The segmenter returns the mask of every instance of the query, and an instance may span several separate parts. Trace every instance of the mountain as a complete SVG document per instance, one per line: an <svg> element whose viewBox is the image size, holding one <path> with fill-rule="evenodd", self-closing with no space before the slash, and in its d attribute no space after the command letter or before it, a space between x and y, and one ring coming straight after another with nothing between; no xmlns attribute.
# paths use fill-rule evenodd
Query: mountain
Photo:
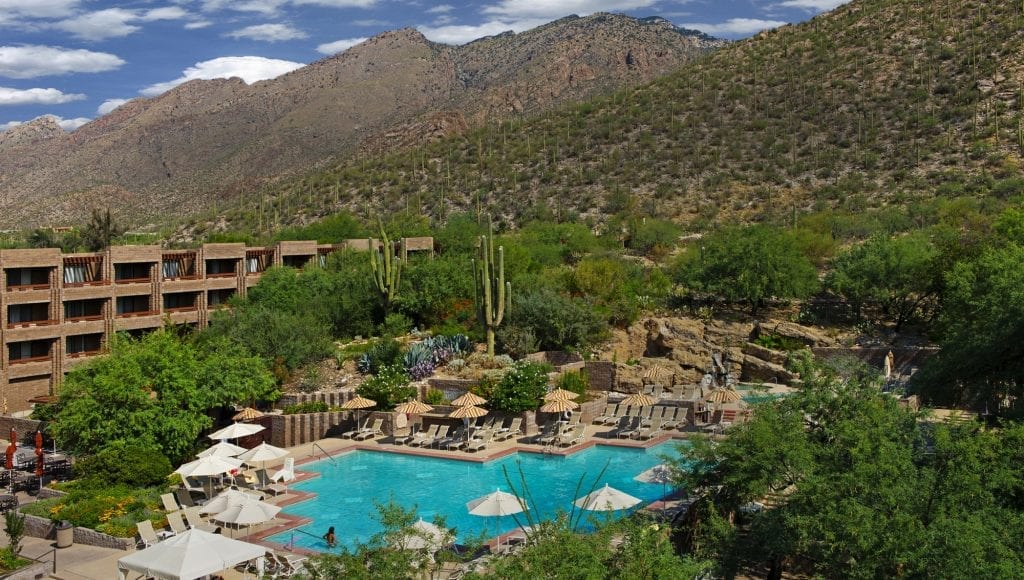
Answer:
<svg viewBox="0 0 1024 580"><path fill-rule="evenodd" d="M153 99L137 99L71 133L55 132L42 119L0 135L0 226L54 224L84 220L90 207L109 205L125 219L134 221L190 214L252 189L261 178L305 168L333 156L343 158L356 151L380 152L462 132L485 121L538 113L560 104L648 81L725 42L677 28L663 20L599 14L586 17L569 17L520 34L506 33L460 46L436 45L411 28L384 33L340 54L326 58L275 79L248 85L238 79L187 82Z"/></svg>
<svg viewBox="0 0 1024 580"><path fill-rule="evenodd" d="M255 212L250 199L242 202L248 213L231 209L222 214L245 229L293 220L301 223L343 208L364 212L410 209L436 215L457 209L482 210L515 223L546 207L596 217L630 207L699 226L728 219L761 220L832 206L852 211L943 196L1012 196L1024 193L1021 156L1024 149L1024 6L1020 2L973 0L856 0L804 23L785 26L730 45L649 84L520 121L494 123L473 132L392 155L325 166L300 178L282 179L264 189Z"/></svg>

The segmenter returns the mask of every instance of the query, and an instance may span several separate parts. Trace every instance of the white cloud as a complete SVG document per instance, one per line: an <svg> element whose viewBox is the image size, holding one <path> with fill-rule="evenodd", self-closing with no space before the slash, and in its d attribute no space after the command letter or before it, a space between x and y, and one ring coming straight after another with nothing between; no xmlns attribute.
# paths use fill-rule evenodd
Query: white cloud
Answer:
<svg viewBox="0 0 1024 580"><path fill-rule="evenodd" d="M290 0L293 5L314 5L332 8L369 8L377 4L377 0Z"/></svg>
<svg viewBox="0 0 1024 580"><path fill-rule="evenodd" d="M97 109L97 114L102 116L108 114L122 105L128 102L131 99L108 99L101 104Z"/></svg>
<svg viewBox="0 0 1024 580"><path fill-rule="evenodd" d="M211 12L227 9L244 12L255 12L270 15L275 14L281 5L286 4L285 0L204 0L202 6L202 11Z"/></svg>
<svg viewBox="0 0 1024 580"><path fill-rule="evenodd" d="M179 7L173 6L169 6L144 11L139 17L140 20L145 21L172 20L180 20L188 17L189 13L185 10Z"/></svg>
<svg viewBox="0 0 1024 580"><path fill-rule="evenodd" d="M541 25L549 21L546 19L526 19L522 20L491 20L478 25L453 25L429 26L421 25L416 28L431 41L448 44L463 44L487 36L492 36L508 31L521 32Z"/></svg>
<svg viewBox="0 0 1024 580"><path fill-rule="evenodd" d="M71 33L75 36L84 40L97 41L112 38L128 36L141 28L129 23L137 18L135 12L118 8L113 8L84 14L70 19L60 21L56 24L57 28Z"/></svg>
<svg viewBox="0 0 1024 580"><path fill-rule="evenodd" d="M80 4L80 0L0 0L0 14L17 17L34 18L62 18L72 15Z"/></svg>
<svg viewBox="0 0 1024 580"><path fill-rule="evenodd" d="M85 13L57 22L54 26L58 29L72 33L76 37L91 41L96 41L127 36L142 29L134 23L149 22L164 20L177 20L189 17L189 13L180 7L170 6L146 10L131 10L119 8L113 8Z"/></svg>
<svg viewBox="0 0 1024 580"><path fill-rule="evenodd" d="M447 4L443 4L441 5L435 6L426 10L427 13L438 14L442 14L447 13L453 10L454 6Z"/></svg>
<svg viewBox="0 0 1024 580"><path fill-rule="evenodd" d="M184 25L184 28L189 30L200 29L208 27L214 24L210 21L206 20L195 21L189 22Z"/></svg>
<svg viewBox="0 0 1024 580"><path fill-rule="evenodd" d="M140 92L146 96L155 96L191 80L203 79L208 80L213 79L238 77L247 83L252 83L262 80L271 79L304 66L300 63L254 56L244 56L240 57L221 57L207 61L199 62L183 71L182 76L171 81L155 84L144 89Z"/></svg>
<svg viewBox="0 0 1024 580"><path fill-rule="evenodd" d="M51 75L58 75L74 73L94 73L114 70L125 64L124 60L112 54L79 49L34 45L24 46L0 46L0 76L22 79Z"/></svg>
<svg viewBox="0 0 1024 580"><path fill-rule="evenodd" d="M657 0L550 0L546 1L528 0L502 0L496 4L487 6L483 9L484 13L515 19L542 18L559 18L570 14L587 15L592 13L630 10L650 7L657 3Z"/></svg>
<svg viewBox="0 0 1024 580"><path fill-rule="evenodd" d="M391 27L392 23L388 21L384 20L376 19L361 19L352 21L352 24L362 27L375 27L382 28Z"/></svg>
<svg viewBox="0 0 1024 580"><path fill-rule="evenodd" d="M321 44L317 46L316 50L322 54L331 55L341 52L350 48L367 40L367 37L360 37L356 38L343 39L328 43Z"/></svg>
<svg viewBox="0 0 1024 580"><path fill-rule="evenodd" d="M93 119L81 117L70 119L65 119L55 115L51 115L56 121L60 127L67 131L72 131L91 121Z"/></svg>
<svg viewBox="0 0 1024 580"><path fill-rule="evenodd" d="M50 114L35 118L49 117L53 119L60 127L66 131L72 131L91 121L92 119L82 117L70 119L65 119L59 116ZM26 123L26 121L11 121L0 125L0 131L5 131L12 128Z"/></svg>
<svg viewBox="0 0 1024 580"><path fill-rule="evenodd" d="M798 8L813 11L821 12L831 10L848 2L851 0L785 0L779 4L779 6L789 8Z"/></svg>
<svg viewBox="0 0 1024 580"><path fill-rule="evenodd" d="M0 87L0 106L29 105L46 105L61 104L85 99L87 95L66 93L54 88L41 88L19 89Z"/></svg>
<svg viewBox="0 0 1024 580"><path fill-rule="evenodd" d="M713 36L745 36L757 33L763 30L774 28L788 24L783 21L769 20L746 18L733 18L721 23L716 24L706 23L686 23L678 25L684 28L697 30Z"/></svg>
<svg viewBox="0 0 1024 580"><path fill-rule="evenodd" d="M298 39L307 38L308 34L287 24L264 24L249 26L226 34L226 36L238 39L245 38L259 41L272 42L277 42Z"/></svg>

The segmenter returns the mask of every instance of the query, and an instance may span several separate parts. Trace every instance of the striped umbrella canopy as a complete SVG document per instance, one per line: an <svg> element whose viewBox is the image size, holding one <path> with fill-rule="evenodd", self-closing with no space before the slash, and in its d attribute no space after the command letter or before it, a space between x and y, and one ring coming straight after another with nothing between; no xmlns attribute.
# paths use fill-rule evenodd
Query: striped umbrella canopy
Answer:
<svg viewBox="0 0 1024 580"><path fill-rule="evenodd" d="M620 405L637 406L641 407L654 405L657 401L654 397L641 393L635 393L628 396L620 402Z"/></svg>
<svg viewBox="0 0 1024 580"><path fill-rule="evenodd" d="M464 405L459 407L449 414L448 416L452 418L459 418L466 419L482 417L488 414L488 410L472 405Z"/></svg>
<svg viewBox="0 0 1024 580"><path fill-rule="evenodd" d="M376 401L371 400L361 396L357 396L345 402L342 406L343 409L364 409L373 407L377 405Z"/></svg>
<svg viewBox="0 0 1024 580"><path fill-rule="evenodd" d="M548 402L561 399L573 401L579 396L577 393L559 388L549 392L544 395L544 400Z"/></svg>
<svg viewBox="0 0 1024 580"><path fill-rule="evenodd" d="M235 421L247 421L262 417L264 413L250 407L246 407L241 411L233 416L232 419Z"/></svg>
<svg viewBox="0 0 1024 580"><path fill-rule="evenodd" d="M466 393L452 401L452 405L459 406L475 406L485 404L487 401L481 397L471 392L466 392Z"/></svg>
<svg viewBox="0 0 1024 580"><path fill-rule="evenodd" d="M742 400L742 396L735 389L729 388L724 388L720 389L715 389L705 397L706 402L721 403L734 403Z"/></svg>
<svg viewBox="0 0 1024 580"><path fill-rule="evenodd" d="M539 410L542 412L553 413L562 413L576 409L580 406L573 401L565 399L554 399L541 406Z"/></svg>
<svg viewBox="0 0 1024 580"><path fill-rule="evenodd" d="M433 410L433 407L417 400L411 400L397 405L393 411L400 413L413 414L421 414Z"/></svg>

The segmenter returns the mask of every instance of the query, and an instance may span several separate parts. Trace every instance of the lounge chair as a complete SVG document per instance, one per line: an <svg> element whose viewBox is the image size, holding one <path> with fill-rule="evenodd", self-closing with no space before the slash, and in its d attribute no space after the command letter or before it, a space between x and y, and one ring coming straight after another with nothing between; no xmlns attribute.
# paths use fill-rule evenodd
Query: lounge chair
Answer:
<svg viewBox="0 0 1024 580"><path fill-rule="evenodd" d="M648 426L656 421L661 421L663 417L666 408L663 406L654 406L651 410L650 414L643 420L641 426L644 427Z"/></svg>
<svg viewBox="0 0 1024 580"><path fill-rule="evenodd" d="M271 480L275 482L281 481L286 482L295 480L296 476L294 470L295 459L292 457L286 457L285 459L283 468L271 475Z"/></svg>
<svg viewBox="0 0 1024 580"><path fill-rule="evenodd" d="M139 538L137 545L140 548L147 548L159 542L160 540L156 533L150 520L143 520L136 523L137 531Z"/></svg>
<svg viewBox="0 0 1024 580"><path fill-rule="evenodd" d="M356 428L352 430L345 432L340 436L343 438L350 439L366 431L370 422L371 418L367 416L367 418L362 425L356 424Z"/></svg>
<svg viewBox="0 0 1024 580"><path fill-rule="evenodd" d="M421 443L421 447L431 447L439 443L446 438L449 430L451 426L445 425L441 425L436 434L432 439L422 444Z"/></svg>
<svg viewBox="0 0 1024 580"><path fill-rule="evenodd" d="M634 434L639 432L641 421L642 423L642 418L637 416L628 416L623 419L618 428L612 431L617 438L631 438Z"/></svg>
<svg viewBox="0 0 1024 580"><path fill-rule="evenodd" d="M441 425L435 424L430 427L427 431L416 434L408 443L410 447L423 445L427 442L432 442L435 437L436 437Z"/></svg>
<svg viewBox="0 0 1024 580"><path fill-rule="evenodd" d="M196 504L193 498L189 489L183 488L179 488L174 491L178 504L185 508L195 506Z"/></svg>
<svg viewBox="0 0 1024 580"><path fill-rule="evenodd" d="M409 444L415 437L418 431L418 424L413 424L410 430L409 434L402 436L395 436L393 439L393 443L396 445L402 445Z"/></svg>
<svg viewBox="0 0 1024 580"><path fill-rule="evenodd" d="M163 506L164 510L168 512L175 512L181 509L178 502L175 498L174 494L170 493L165 493L160 496Z"/></svg>
<svg viewBox="0 0 1024 580"><path fill-rule="evenodd" d="M598 425L603 425L607 421L615 419L615 413L618 407L618 405L611 403L607 404L603 414L594 418L593 424Z"/></svg>
<svg viewBox="0 0 1024 580"><path fill-rule="evenodd" d="M567 447L575 445L582 442L584 438L584 428L572 428L564 431L556 438L554 443L558 446L563 447Z"/></svg>
<svg viewBox="0 0 1024 580"><path fill-rule="evenodd" d="M476 452L485 449L491 442L494 435L494 431L488 431L485 437L469 441L465 446L465 451L470 452Z"/></svg>
<svg viewBox="0 0 1024 580"><path fill-rule="evenodd" d="M660 420L656 420L646 427L641 427L633 437L642 440L648 440L662 433L662 423Z"/></svg>
<svg viewBox="0 0 1024 580"><path fill-rule="evenodd" d="M352 438L355 440L364 441L383 434L381 429L383 425L383 419L375 419L372 426L365 429L360 433L355 434Z"/></svg>
<svg viewBox="0 0 1024 580"><path fill-rule="evenodd" d="M733 423L737 414L736 409L725 409L727 410L722 410L718 417L718 421L704 426L702 431L710 433L721 433Z"/></svg>
<svg viewBox="0 0 1024 580"><path fill-rule="evenodd" d="M556 424L556 422L549 422L541 426L541 431L529 439L533 443L540 443L541 439L552 437L553 435Z"/></svg>
<svg viewBox="0 0 1024 580"><path fill-rule="evenodd" d="M219 533L220 527L203 520L200 513L200 506L196 506L184 509L183 511L184 517L190 529L198 529L213 533Z"/></svg>
<svg viewBox="0 0 1024 580"><path fill-rule="evenodd" d="M267 573L274 578L289 578L297 574L304 572L304 564L307 558L296 554L290 554L280 553L267 550L266 561Z"/></svg>
<svg viewBox="0 0 1024 580"><path fill-rule="evenodd" d="M168 524L171 530L175 535L183 533L189 529L184 522L181 511L167 513Z"/></svg>
<svg viewBox="0 0 1024 580"><path fill-rule="evenodd" d="M560 435L561 436L566 430L566 424L559 422L554 422L554 427L547 435L541 436L536 439L536 442L543 445L550 445L554 443Z"/></svg>
<svg viewBox="0 0 1024 580"><path fill-rule="evenodd" d="M448 450L457 450L463 448L468 442L465 429L457 428L453 434L438 442L438 448L444 448Z"/></svg>
<svg viewBox="0 0 1024 580"><path fill-rule="evenodd" d="M521 425L522 419L518 417L513 418L509 427L500 430L495 434L494 441L504 441L517 436L521 434Z"/></svg>

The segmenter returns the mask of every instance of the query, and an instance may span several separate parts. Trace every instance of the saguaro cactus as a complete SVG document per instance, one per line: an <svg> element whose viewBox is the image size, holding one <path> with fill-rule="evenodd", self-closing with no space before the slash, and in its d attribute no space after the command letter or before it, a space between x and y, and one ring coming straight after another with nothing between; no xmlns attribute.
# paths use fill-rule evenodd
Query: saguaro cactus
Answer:
<svg viewBox="0 0 1024 580"><path fill-rule="evenodd" d="M368 240L370 255L370 262L374 283L380 295L385 314L389 313L391 305L398 296L402 264L401 259L395 257L391 243L381 225L380 229L382 244L381 252L377 251L372 239Z"/></svg>
<svg viewBox="0 0 1024 580"><path fill-rule="evenodd" d="M486 333L488 356L494 357L494 342L495 330L501 325L505 312L511 307L511 284L505 282L504 275L503 247L498 246L496 262L492 233L490 237L481 235L479 243L480 254L478 259L474 260L475 282L475 296L478 318Z"/></svg>

